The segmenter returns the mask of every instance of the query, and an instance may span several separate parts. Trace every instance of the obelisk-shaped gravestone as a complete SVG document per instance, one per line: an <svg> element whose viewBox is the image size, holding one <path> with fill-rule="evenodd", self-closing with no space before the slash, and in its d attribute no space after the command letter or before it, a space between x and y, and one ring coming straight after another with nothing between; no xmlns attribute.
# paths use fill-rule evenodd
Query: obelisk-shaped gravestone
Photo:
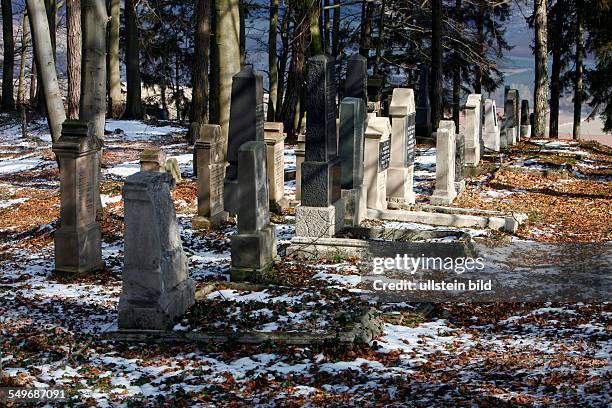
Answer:
<svg viewBox="0 0 612 408"><path fill-rule="evenodd" d="M531 138L531 127L529 117L530 114L529 109L529 100L522 100L521 105L521 129L520 133L521 135L521 139L526 138Z"/></svg>
<svg viewBox="0 0 612 408"><path fill-rule="evenodd" d="M296 210L296 235L309 237L332 236L342 227L344 206L341 200L340 175L341 175L340 160L337 156L336 127L336 93L334 60L327 55L321 54L310 58L308 64L307 89L307 118L305 160L302 164L301 204Z"/></svg>
<svg viewBox="0 0 612 408"><path fill-rule="evenodd" d="M233 77L227 156L228 166L226 170L224 189L224 200L225 210L233 214L237 214L239 206L238 199L238 152L242 144L249 141L264 141L263 79L261 74L256 72L248 65Z"/></svg>
<svg viewBox="0 0 612 408"><path fill-rule="evenodd" d="M351 56L348 61L346 79L344 86L344 98L357 98L362 99L367 109L367 59L362 55L357 53Z"/></svg>
<svg viewBox="0 0 612 408"><path fill-rule="evenodd" d="M96 221L96 207L95 198L99 192L97 158L102 145L101 141L95 136L93 125L84 121L66 120L62 127L62 133L58 141L53 144L53 150L59 160L60 174L61 217L59 230L55 232L54 240L55 246L55 271L62 274L88 273L97 271L102 269L103 265L101 254L101 235L99 225Z"/></svg>
<svg viewBox="0 0 612 408"><path fill-rule="evenodd" d="M429 67L423 64L420 69L418 93L416 111L416 135L418 139L427 138L427 139L431 138L432 127L431 124L431 111L429 95L430 88L429 85Z"/></svg>

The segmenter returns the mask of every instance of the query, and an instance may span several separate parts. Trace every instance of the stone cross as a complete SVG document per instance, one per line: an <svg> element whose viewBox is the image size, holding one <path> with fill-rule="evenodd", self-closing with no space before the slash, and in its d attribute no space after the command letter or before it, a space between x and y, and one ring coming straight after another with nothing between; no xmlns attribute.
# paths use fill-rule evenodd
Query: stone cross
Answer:
<svg viewBox="0 0 612 408"><path fill-rule="evenodd" d="M147 149L142 152L140 156L140 171L166 172L165 163L166 165L166 155L164 151L158 148L152 149Z"/></svg>
<svg viewBox="0 0 612 408"><path fill-rule="evenodd" d="M373 117L368 119L368 125L365 134L365 143L364 180L367 190L367 207L375 209L387 209L387 169L389 169L391 148L390 143L392 128L388 118L382 117Z"/></svg>
<svg viewBox="0 0 612 408"><path fill-rule="evenodd" d="M416 113L416 135L420 138L430 138L432 130L431 123L431 111L429 95L430 88L429 85L429 67L423 64L420 69L419 78L419 82L417 102Z"/></svg>
<svg viewBox="0 0 612 408"><path fill-rule="evenodd" d="M187 260L182 248L179 225L170 191L173 180L171 174L155 172L140 172L128 177L125 181L123 192L125 217L123 284L118 309L118 323L120 329L165 330L170 328L176 318L184 314L195 301L195 284L188 276Z"/></svg>
<svg viewBox="0 0 612 408"><path fill-rule="evenodd" d="M481 104L482 98L480 94L469 94L465 107L465 157L466 165L473 166L477 166L480 162L480 141L482 125L482 117L481 119L482 109Z"/></svg>
<svg viewBox="0 0 612 408"><path fill-rule="evenodd" d="M196 153L198 166L197 187L198 205L197 216L193 219L192 224L194 229L207 229L227 221L227 212L224 211L223 189L224 185L224 173L225 163L223 155L223 145L220 126L205 124L199 128L200 134L198 139L195 144L194 149Z"/></svg>
<svg viewBox="0 0 612 408"><path fill-rule="evenodd" d="M525 138L529 138L531 135L531 127L529 117L530 112L529 111L529 100L522 100L521 105L521 116L520 129L521 127L520 133L521 139Z"/></svg>
<svg viewBox="0 0 612 408"><path fill-rule="evenodd" d="M243 144L239 149L238 158L240 162L238 185L239 198L238 221L238 234L231 236L231 281L246 281L258 278L271 269L273 260L276 255L276 242L275 227L270 224L270 218L268 192L268 179L266 173L266 144L261 141L251 141Z"/></svg>
<svg viewBox="0 0 612 408"><path fill-rule="evenodd" d="M355 53L348 60L346 79L344 86L344 98L359 98L363 100L365 106L367 107L367 59L359 53Z"/></svg>
<svg viewBox="0 0 612 408"><path fill-rule="evenodd" d="M101 255L101 234L99 225L96 221L96 198L99 194L98 163L97 159L102 146L101 141L95 135L93 124L84 121L68 120L63 123L61 136L57 142L53 144L53 151L58 158L60 169L60 227L55 233L54 239L55 249L55 271L61 274L82 274L95 272L101 270L104 266Z"/></svg>
<svg viewBox="0 0 612 408"><path fill-rule="evenodd" d="M485 114L483 137L485 148L496 152L500 152L500 132L498 124L495 101L487 98L485 101L484 116Z"/></svg>
<svg viewBox="0 0 612 408"><path fill-rule="evenodd" d="M430 202L434 205L450 205L457 196L454 183L455 179L455 150L456 148L455 125L453 121L440 121L436 136L436 179L435 190L433 194L430 198Z"/></svg>
<svg viewBox="0 0 612 408"><path fill-rule="evenodd" d="M305 160L302 164L301 175L301 204L296 210L296 236L333 236L342 227L344 207L341 200L340 175L341 175L340 160L337 156L336 121L336 96L334 60L329 55L321 54L310 58L308 62L308 71L306 87L307 101L306 105L307 113Z"/></svg>
<svg viewBox="0 0 612 408"><path fill-rule="evenodd" d="M304 162L305 154L305 133L299 133L297 140L297 148L295 149L296 163L296 172L295 179L296 183L295 198L297 201L301 200L301 196L302 164Z"/></svg>
<svg viewBox="0 0 612 408"><path fill-rule="evenodd" d="M241 145L249 141L264 141L263 75L254 71L252 67L247 66L233 77L232 84L229 131L227 153L227 160L229 164L226 170L224 190L224 200L225 210L233 214L237 214L239 205L237 188L238 180L238 152Z"/></svg>
<svg viewBox="0 0 612 408"><path fill-rule="evenodd" d="M364 134L367 121L366 106L362 98L345 97L342 101L340 108L340 135L339 150L341 161L341 192L345 207L344 216L346 225L359 225L367 214L366 193L363 182L364 148Z"/></svg>
<svg viewBox="0 0 612 408"><path fill-rule="evenodd" d="M415 118L416 114L413 89L395 88L393 92L389 112L392 122L391 150L390 155L390 165L388 170L386 191L389 208L399 208L404 205L416 203L413 185L416 139L415 134Z"/></svg>
<svg viewBox="0 0 612 408"><path fill-rule="evenodd" d="M285 136L282 122L265 122L264 127L264 137L267 148L267 171L270 200L270 208L277 213L282 213L283 209L288 208L288 202L284 195L284 144Z"/></svg>

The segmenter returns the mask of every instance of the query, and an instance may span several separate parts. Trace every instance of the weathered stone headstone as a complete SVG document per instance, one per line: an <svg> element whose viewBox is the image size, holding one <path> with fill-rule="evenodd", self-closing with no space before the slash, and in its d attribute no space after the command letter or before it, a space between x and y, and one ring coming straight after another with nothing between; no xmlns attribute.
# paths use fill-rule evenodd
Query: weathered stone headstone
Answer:
<svg viewBox="0 0 612 408"><path fill-rule="evenodd" d="M521 105L521 129L520 133L521 135L521 139L525 138L529 138L531 135L531 127L529 117L530 114L529 109L529 100L522 100Z"/></svg>
<svg viewBox="0 0 612 408"><path fill-rule="evenodd" d="M266 173L266 146L264 142L257 141L243 143L239 150L238 159L240 161L238 187L239 194L238 225L238 234L231 236L231 281L246 281L258 278L270 270L276 253L276 242L275 227L270 224L270 218L268 192L268 181Z"/></svg>
<svg viewBox="0 0 612 408"><path fill-rule="evenodd" d="M188 142L190 145L195 143L199 136L200 130L200 123L198 122L192 122L190 125L187 135Z"/></svg>
<svg viewBox="0 0 612 408"><path fill-rule="evenodd" d="M367 210L367 193L363 185L364 147L364 134L367 121L366 109L363 99L348 97L343 99L340 108L340 134L339 153L341 161L341 194L344 201L344 219L346 225L359 225L366 216Z"/></svg>
<svg viewBox="0 0 612 408"><path fill-rule="evenodd" d="M535 113L533 112L531 112L529 117L529 121L531 129L531 133L530 136L531 138L535 138Z"/></svg>
<svg viewBox="0 0 612 408"><path fill-rule="evenodd" d="M429 95L429 66L422 65L420 69L419 79L418 94L416 106L416 136L419 138L430 138L432 130L431 121L431 111Z"/></svg>
<svg viewBox="0 0 612 408"><path fill-rule="evenodd" d="M455 150L456 148L455 125L453 121L440 121L436 136L436 179L435 190L433 194L430 198L430 202L434 205L450 205L457 196L454 183L455 175Z"/></svg>
<svg viewBox="0 0 612 408"><path fill-rule="evenodd" d="M296 208L296 236L333 236L342 227L344 206L341 199L340 177L341 173L340 160L337 156L336 123L336 93L334 60L327 55L322 54L310 58L308 64L307 89L307 116L305 160L302 164L301 185L301 205Z"/></svg>
<svg viewBox="0 0 612 408"><path fill-rule="evenodd" d="M264 125L264 137L267 148L267 172L269 188L270 209L277 213L282 213L283 209L288 208L288 202L284 195L284 144L285 136L282 122L266 122Z"/></svg>
<svg viewBox="0 0 612 408"><path fill-rule="evenodd" d="M415 126L415 119L416 113L413 90L404 88L394 88L389 111L392 122L392 127L390 163L387 175L387 182L386 191L389 208L399 208L405 205L415 203L415 196L413 188L414 167L416 143Z"/></svg>
<svg viewBox="0 0 612 408"><path fill-rule="evenodd" d="M176 158L172 157L166 160L165 165L165 171L171 175L175 181L175 183L182 181L181 170L180 172L180 167Z"/></svg>
<svg viewBox="0 0 612 408"><path fill-rule="evenodd" d="M53 144L53 150L59 160L60 172L60 194L61 204L60 227L55 233L54 239L55 249L55 271L62 274L78 274L94 272L103 269L103 263L101 255L101 235L99 225L96 221L96 197L99 192L97 159L102 145L101 141L95 136L93 125L83 121L66 120L62 127L62 133L58 141Z"/></svg>
<svg viewBox="0 0 612 408"><path fill-rule="evenodd" d="M238 152L241 145L249 141L264 141L264 118L263 95L263 82L262 75L254 71L252 67L247 66L232 78L232 89L228 143L227 150L227 160L230 164L226 169L224 188L224 202L225 210L233 214L237 214L239 205L238 198Z"/></svg>
<svg viewBox="0 0 612 408"><path fill-rule="evenodd" d="M391 125L388 118L380 117L369 118L365 136L364 169L364 180L367 190L367 204L368 208L379 209L387 209L387 169L389 168L391 151L390 139L392 130Z"/></svg>
<svg viewBox="0 0 612 408"><path fill-rule="evenodd" d="M169 173L147 172L140 172L128 177L125 181L123 192L125 207L125 215L123 285L118 310L118 323L120 329L164 330L170 328L175 318L185 313L195 300L195 284L188 276L187 260L182 248L179 225L170 191L173 180Z"/></svg>
<svg viewBox="0 0 612 408"><path fill-rule="evenodd" d="M519 111L518 90L514 89L509 89L507 93L505 107L504 105L505 115L507 118L507 135L508 143L513 145L516 144L519 139L519 118L520 120Z"/></svg>
<svg viewBox="0 0 612 408"><path fill-rule="evenodd" d="M140 158L140 171L166 172L166 155L164 151L160 149L146 149L141 153Z"/></svg>
<svg viewBox="0 0 612 408"><path fill-rule="evenodd" d="M295 178L296 182L295 199L299 201L301 198L302 163L304 162L305 154L305 133L299 133L297 141L297 148L295 149L296 163L296 174Z"/></svg>
<svg viewBox="0 0 612 408"><path fill-rule="evenodd" d="M198 164L197 188L198 200L198 207L197 214L192 223L194 229L207 229L227 221L228 214L224 210L223 190L224 184L224 173L225 163L223 155L223 144L221 134L221 127L218 125L209 125L208 124L200 126L200 135L195 144L194 149L196 153Z"/></svg>
<svg viewBox="0 0 612 408"><path fill-rule="evenodd" d="M477 166L480 162L480 139L482 128L482 120L481 115L482 111L481 102L482 98L480 94L469 94L467 100L465 107L465 161L467 166Z"/></svg>
<svg viewBox="0 0 612 408"><path fill-rule="evenodd" d="M455 179L454 183L457 194L459 194L464 191L466 183L465 182L465 140L464 135L460 134L456 134L455 155Z"/></svg>
<svg viewBox="0 0 612 408"><path fill-rule="evenodd" d="M499 153L501 147L500 140L500 131L499 129L495 101L487 98L485 101L484 116L485 114L483 136L485 148Z"/></svg>
<svg viewBox="0 0 612 408"><path fill-rule="evenodd" d="M513 128L510 127L511 120L511 109L513 102L507 99L505 99L504 114L502 118L502 125L500 131L500 148L505 148L513 144Z"/></svg>
<svg viewBox="0 0 612 408"><path fill-rule="evenodd" d="M367 78L367 59L359 53L353 55L348 59L346 80L344 86L344 98L360 98L367 106L367 85L368 87Z"/></svg>

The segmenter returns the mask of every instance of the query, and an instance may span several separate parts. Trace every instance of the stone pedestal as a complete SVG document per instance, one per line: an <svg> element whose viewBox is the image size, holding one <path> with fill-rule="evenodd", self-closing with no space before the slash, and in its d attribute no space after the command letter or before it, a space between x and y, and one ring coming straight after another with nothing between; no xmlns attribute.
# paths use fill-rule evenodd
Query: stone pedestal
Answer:
<svg viewBox="0 0 612 408"><path fill-rule="evenodd" d="M344 222L344 205L342 200L338 200L331 205L323 207L305 206L301 205L296 208L296 236L302 237L333 237L336 233L342 229Z"/></svg>
<svg viewBox="0 0 612 408"><path fill-rule="evenodd" d="M375 209L387 209L387 171L390 161L390 137L392 129L388 118L379 117L369 119L365 135L364 183L367 189L367 207Z"/></svg>
<svg viewBox="0 0 612 408"><path fill-rule="evenodd" d="M188 276L187 260L182 248L179 225L177 221L174 205L170 192L170 187L173 181L169 173L139 172L127 178L124 185L123 194L125 205L125 215L123 285L118 309L119 313L118 322L120 329L164 330L170 328L176 318L184 314L195 301L195 284Z"/></svg>
<svg viewBox="0 0 612 408"><path fill-rule="evenodd" d="M165 172L166 170L165 163L166 165L166 156L165 152L160 149L146 149L141 153L140 158L140 171L142 172L146 171L161 172Z"/></svg>
<svg viewBox="0 0 612 408"><path fill-rule="evenodd" d="M84 121L66 120L63 125L61 137L53 146L53 150L59 161L60 169L60 190L61 202L60 227L55 233L54 239L55 249L55 271L61 274L80 274L89 273L101 270L103 266L101 254L101 237L100 228L96 220L96 197L99 191L97 160L102 144L100 140L95 136L93 126Z"/></svg>
<svg viewBox="0 0 612 408"><path fill-rule="evenodd" d="M416 142L415 133L415 118L416 114L413 89L395 88L393 93L389 111L392 122L392 129L390 159L390 163L387 174L386 194L389 208L399 208L415 203L415 197L413 186L415 151Z"/></svg>
<svg viewBox="0 0 612 408"><path fill-rule="evenodd" d="M269 224L270 218L268 192L268 181L266 173L266 144L262 141L245 142L239 149L239 189L238 234L231 237L231 281L255 280L271 269L273 260L276 255L276 242L275 227Z"/></svg>
<svg viewBox="0 0 612 408"><path fill-rule="evenodd" d="M485 114L483 136L485 148L499 153L501 147L500 134L500 128L499 130L497 115L495 101L487 98L485 101L484 116Z"/></svg>
<svg viewBox="0 0 612 408"><path fill-rule="evenodd" d="M465 107L465 161L467 166L472 166L474 167L479 165L481 156L480 139L482 127L482 108L481 104L482 98L480 94L469 94Z"/></svg>
<svg viewBox="0 0 612 408"><path fill-rule="evenodd" d="M194 229L207 229L227 221L228 215L224 210L223 195L225 161L223 155L223 145L221 137L221 129L219 125L202 125L200 128L200 134L198 139L195 144L194 149L196 153L198 165L197 187L198 201L198 207L197 214L192 221L192 225Z"/></svg>
<svg viewBox="0 0 612 408"><path fill-rule="evenodd" d="M342 189L341 194L342 201L344 202L344 225L357 226L367 217L367 190L363 183L360 188L350 189Z"/></svg>
<svg viewBox="0 0 612 408"><path fill-rule="evenodd" d="M305 155L305 134L301 133L298 136L297 144L297 148L295 149L296 163L296 179L295 177L296 182L295 199L299 201L301 198L301 185L302 173L301 168L304 161Z"/></svg>
<svg viewBox="0 0 612 408"><path fill-rule="evenodd" d="M521 139L525 139L530 138L531 134L531 126L529 125L521 125Z"/></svg>
<svg viewBox="0 0 612 408"><path fill-rule="evenodd" d="M436 138L436 179L435 190L430 199L431 204L436 205L450 205L457 195L454 184L455 168L455 150L456 146L455 135L455 126L453 121L440 121L440 125L437 131Z"/></svg>
<svg viewBox="0 0 612 408"><path fill-rule="evenodd" d="M266 122L264 125L264 137L267 148L267 170L269 190L270 208L273 212L281 214L284 209L288 207L288 201L284 196L284 144L285 136L283 130L283 122Z"/></svg>

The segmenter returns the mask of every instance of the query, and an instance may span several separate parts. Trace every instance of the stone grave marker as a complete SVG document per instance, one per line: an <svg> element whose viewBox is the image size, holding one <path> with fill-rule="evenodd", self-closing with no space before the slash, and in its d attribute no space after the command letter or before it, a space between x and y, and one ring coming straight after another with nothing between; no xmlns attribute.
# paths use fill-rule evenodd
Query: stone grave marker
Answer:
<svg viewBox="0 0 612 408"><path fill-rule="evenodd" d="M367 79L367 59L359 53L355 53L348 59L347 72L344 87L344 98L358 98L362 99L367 108L368 101L367 98L367 85L368 87Z"/></svg>
<svg viewBox="0 0 612 408"><path fill-rule="evenodd" d="M512 129L510 126L511 120L511 106L513 105L512 101L505 99L504 114L502 118L502 125L500 131L500 148L505 148L513 144L513 139L512 141L513 136Z"/></svg>
<svg viewBox="0 0 612 408"><path fill-rule="evenodd" d="M394 88L389 111L392 122L392 128L390 162L387 178L386 194L389 208L400 208L405 205L415 203L415 196L413 188L415 153L416 146L415 123L416 113L413 90L404 88Z"/></svg>
<svg viewBox="0 0 612 408"><path fill-rule="evenodd" d="M52 148L58 159L60 167L60 227L54 234L55 258L55 271L61 274L82 274L95 272L101 270L104 266L101 254L101 236L100 227L96 220L96 198L99 194L98 171L97 160L103 143L95 135L93 124L84 121L68 120L63 123L61 136Z"/></svg>
<svg viewBox="0 0 612 408"><path fill-rule="evenodd" d="M197 214L193 219L192 224L194 229L207 229L227 221L228 215L224 210L223 190L224 184L224 173L225 163L223 155L223 145L220 126L205 124L200 127L200 135L194 146L198 162L197 190L198 200L198 205Z"/></svg>
<svg viewBox="0 0 612 408"><path fill-rule="evenodd" d="M171 175L175 181L175 183L182 181L182 178L179 164L176 158L172 157L171 157L166 160L165 165L165 171Z"/></svg>
<svg viewBox="0 0 612 408"><path fill-rule="evenodd" d="M265 122L264 127L264 137L267 148L267 172L269 188L270 202L270 209L277 213L282 213L283 209L288 208L288 202L284 195L284 144L285 136L282 122Z"/></svg>
<svg viewBox="0 0 612 408"><path fill-rule="evenodd" d="M506 119L504 124L506 131L507 145L513 145L517 143L518 139L518 118L517 103L516 99L517 95L517 91L514 89L509 89L507 95L505 102L504 109L504 115Z"/></svg>
<svg viewBox="0 0 612 408"><path fill-rule="evenodd" d="M237 214L239 205L238 198L238 152L241 145L249 141L264 141L264 118L263 95L263 79L261 74L254 71L252 67L247 66L233 77L232 84L229 131L227 151L227 160L229 164L226 170L224 186L224 202L225 210L232 214Z"/></svg>
<svg viewBox="0 0 612 408"><path fill-rule="evenodd" d="M170 328L175 318L182 316L195 301L195 283L188 276L187 260L182 248L179 225L170 191L173 181L172 177L169 173L149 172L140 172L128 177L125 181L123 191L125 217L123 284L118 309L118 329L165 330Z"/></svg>
<svg viewBox="0 0 612 408"><path fill-rule="evenodd" d="M166 170L166 155L164 151L158 148L153 149L147 149L142 152L140 156L140 171L165 172Z"/></svg>
<svg viewBox="0 0 612 408"><path fill-rule="evenodd" d="M522 100L521 105L521 121L520 125L521 129L520 131L521 139L528 138L531 136L531 126L529 118L530 113L529 110L529 100Z"/></svg>
<svg viewBox="0 0 612 408"><path fill-rule="evenodd" d="M296 235L309 237L332 236L343 226L344 208L341 197L340 174L341 176L340 160L337 155L336 124L336 96L334 60L329 55L321 54L310 58L308 62L307 88L307 116L305 160L302 164L301 181L301 205L296 208Z"/></svg>
<svg viewBox="0 0 612 408"><path fill-rule="evenodd" d="M469 94L465 107L465 161L467 166L479 166L481 154L480 141L482 127L482 117L481 119L482 109L481 104L482 98L480 94Z"/></svg>
<svg viewBox="0 0 612 408"><path fill-rule="evenodd" d="M367 121L366 108L362 98L345 97L342 101L340 108L340 135L339 152L341 160L341 194L344 201L344 223L350 225L359 225L366 216L367 210L367 192L363 184L364 146L364 134Z"/></svg>
<svg viewBox="0 0 612 408"><path fill-rule="evenodd" d="M238 226L238 234L231 236L231 281L248 281L260 277L271 269L273 260L276 256L276 240L275 227L270 224L270 218L268 192L268 179L266 173L266 144L261 141L251 141L243 144L239 149L238 158L240 162L238 186L239 195Z"/></svg>
<svg viewBox="0 0 612 408"><path fill-rule="evenodd" d="M297 141L297 148L295 149L296 163L296 174L295 179L296 183L295 198L297 201L301 201L301 185L302 163L304 162L305 154L305 133L299 133Z"/></svg>
<svg viewBox="0 0 612 408"><path fill-rule="evenodd" d="M419 73L419 81L416 111L416 135L419 139L426 138L431 138L432 127L431 124L431 111L429 95L429 67L425 65L421 65Z"/></svg>
<svg viewBox="0 0 612 408"><path fill-rule="evenodd" d="M435 190L433 194L430 198L430 202L434 205L450 205L457 195L454 184L455 174L455 151L456 147L455 126L453 121L441 121L436 136L436 177Z"/></svg>
<svg viewBox="0 0 612 408"><path fill-rule="evenodd" d="M364 180L367 190L367 207L374 209L387 209L387 171L389 167L391 158L391 149L390 140L392 129L388 118L380 117L369 118L367 128L365 133L364 170Z"/></svg>
<svg viewBox="0 0 612 408"><path fill-rule="evenodd" d="M500 136L500 132L498 124L495 101L490 99L486 99L484 107L484 127L483 136L485 148L499 153L501 147Z"/></svg>
<svg viewBox="0 0 612 408"><path fill-rule="evenodd" d="M454 183L457 194L459 194L464 191L466 185L465 178L465 137L461 134L456 134L455 155L455 179Z"/></svg>

